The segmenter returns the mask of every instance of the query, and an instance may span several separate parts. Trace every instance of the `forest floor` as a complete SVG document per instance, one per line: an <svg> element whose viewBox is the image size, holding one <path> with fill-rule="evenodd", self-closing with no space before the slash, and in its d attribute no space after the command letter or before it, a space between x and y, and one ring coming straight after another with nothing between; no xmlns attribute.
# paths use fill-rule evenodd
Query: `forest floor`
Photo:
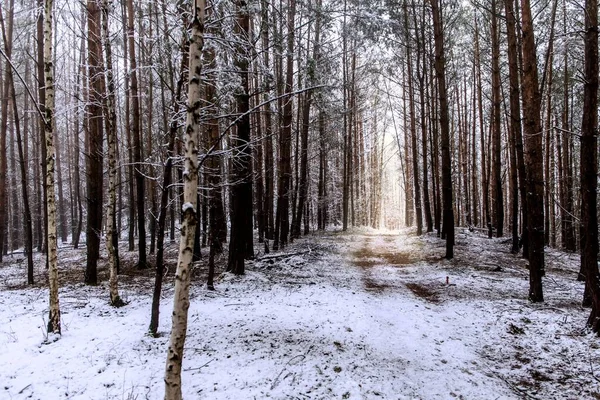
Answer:
<svg viewBox="0 0 600 400"><path fill-rule="evenodd" d="M261 254L247 265L247 275L240 277L222 273L216 283L216 291L208 291L203 283L206 270L202 260L194 271L183 377L183 391L185 399L583 399L600 398L600 339L583 330L589 312L579 306L583 285L575 280L579 257L547 249L544 304L528 303L528 274L525 261L509 252L510 242L459 229L454 260L444 260L444 242L431 234L416 238L413 231L389 232L356 229L348 233L332 232L308 235L278 253ZM108 305L105 258L101 260L100 285L93 288L82 284L86 250L60 249L61 301L63 335L57 342L47 343L45 333L48 291L45 283L29 287L23 284L26 275L23 255L9 255L0 267L0 399L161 399L163 395L163 373L172 305L175 244L169 244L170 261L161 304L160 337L147 336L154 271L134 269L135 254L121 249L123 260L120 292L129 304L116 310ZM42 259L37 257L36 281L46 282Z"/></svg>

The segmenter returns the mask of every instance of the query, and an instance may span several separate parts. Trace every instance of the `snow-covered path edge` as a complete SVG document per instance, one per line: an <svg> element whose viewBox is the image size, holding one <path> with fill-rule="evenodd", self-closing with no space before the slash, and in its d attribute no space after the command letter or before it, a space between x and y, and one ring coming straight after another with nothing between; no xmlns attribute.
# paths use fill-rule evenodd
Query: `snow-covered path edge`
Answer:
<svg viewBox="0 0 600 400"><path fill-rule="evenodd" d="M443 242L431 235L421 239L410 235L362 230L347 234L329 233L302 238L283 252L299 254L252 262L245 277L222 276L215 293L206 290L197 282L193 292L184 365L184 394L187 399L291 399L368 398L413 399L579 398L592 396L599 391L589 366L600 365L596 338L578 334L588 312L577 307L579 285L571 279L572 259L557 253L550 253L551 266L546 279L547 303L533 306L525 300L527 276L521 260L511 255L497 255L509 247L500 240L488 240L466 232L458 235L457 258L450 262L441 259ZM106 288L72 285L61 290L65 334L58 342L42 346L47 290L42 287L0 291L0 399L162 399L162 380L172 292L165 290L160 324L163 336L157 339L146 337L151 295L137 286L125 287L130 305L115 311L106 302ZM0 275L12 273L9 266L1 268Z"/></svg>

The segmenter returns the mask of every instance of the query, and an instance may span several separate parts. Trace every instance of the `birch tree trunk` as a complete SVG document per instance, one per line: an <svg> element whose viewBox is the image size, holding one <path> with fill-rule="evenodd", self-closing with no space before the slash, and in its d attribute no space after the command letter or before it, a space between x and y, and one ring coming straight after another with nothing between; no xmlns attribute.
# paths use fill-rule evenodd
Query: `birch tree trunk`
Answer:
<svg viewBox="0 0 600 400"><path fill-rule="evenodd" d="M184 186L184 203L182 209L183 216L177 268L175 279L175 288L172 321L172 328L168 348L165 376L165 400L182 400L181 383L181 375L184 345L186 337L189 303L190 267L192 262L197 216L198 160L198 152L201 110L201 60L203 41L205 4L204 0L194 0L191 28L189 63L188 101L184 143L185 141L184 170L183 174Z"/></svg>
<svg viewBox="0 0 600 400"><path fill-rule="evenodd" d="M54 179L55 167L54 162L55 158L54 141L54 106L55 102L54 85L53 40L53 0L44 0L44 52L43 56L44 64L45 92L44 125L46 152L46 168L45 185L47 200L46 207L48 218L47 243L48 257L49 293L49 316L47 329L48 333L61 335L60 315L58 291L57 239L56 214Z"/></svg>
<svg viewBox="0 0 600 400"><path fill-rule="evenodd" d="M118 257L115 244L113 240L115 233L116 188L117 180L117 143L116 124L115 99L115 86L112 63L112 51L109 36L108 22L109 12L109 0L104 0L102 4L102 37L104 44L106 59L106 72L108 91L106 98L106 112L107 116L106 127L106 132L108 148L108 168L109 172L108 181L108 195L109 199L107 208L106 225L106 244L108 252L109 270L109 281L110 301L112 306L119 307L125 305L118 293L117 269Z"/></svg>

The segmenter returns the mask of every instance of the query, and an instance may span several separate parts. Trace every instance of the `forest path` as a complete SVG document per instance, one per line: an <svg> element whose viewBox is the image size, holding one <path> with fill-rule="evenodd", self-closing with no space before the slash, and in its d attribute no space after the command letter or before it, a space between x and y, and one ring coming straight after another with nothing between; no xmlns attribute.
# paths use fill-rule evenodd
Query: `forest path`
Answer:
<svg viewBox="0 0 600 400"><path fill-rule="evenodd" d="M380 306L394 312L394 324L388 333L390 342L399 356L406 360L407 367L403 372L408 381L417 383L414 398L510 398L555 399L600 398L599 385L585 386L592 379L599 383L593 373L600 361L600 351L595 340L588 341L580 332L588 312L578 305L583 286L575 281L578 265L577 256L546 249L545 304L532 304L527 301L528 277L525 259L510 253L510 238L488 239L478 233L459 228L456 235L455 256L453 260L444 260L445 242L432 233L417 237L412 229L396 232L352 231L345 235L346 242L340 242L339 247L350 269L356 271L361 279L362 289ZM370 324L376 325L389 323L380 314L370 317ZM581 358L590 360L590 366L585 367Z"/></svg>
<svg viewBox="0 0 600 400"><path fill-rule="evenodd" d="M373 347L384 342L398 375L402 377L402 393L409 398L518 398L513 390L487 367L487 362L479 352L481 345L480 338L496 319L492 314L443 295L454 287L440 263L441 259L435 253L436 248L427 246L405 231L399 233L393 232L358 231L344 235L344 241L339 244L341 253L350 269L358 272L363 292L367 299L363 316L370 332L364 335L366 344ZM473 319L464 317L472 315Z"/></svg>
<svg viewBox="0 0 600 400"><path fill-rule="evenodd" d="M589 312L578 307L582 284L575 281L577 265L575 256L547 250L546 304L530 304L527 300L528 275L522 259L509 253L506 239L491 239L458 228L454 260L443 260L444 242L431 233L418 238L411 230L392 232L355 229L345 232L317 232L294 241L281 251L262 255L248 262L246 275L219 274L215 291L206 290L204 260L194 268L183 374L184 399L452 399L559 399L600 398L600 384L593 373L600 368L600 349L596 338L580 334ZM164 285L158 339L147 336L152 280L150 275L121 276L121 290L128 306L114 310L108 303L107 283L91 287L80 283L82 250L61 251L61 302L64 331L61 340L43 345L48 288L42 283L32 287L14 284L23 280L23 263L5 262L0 271L0 399L121 400L125 398L157 400L163 399L163 374L173 298L172 268ZM175 263L176 245L169 247L170 262ZM225 266L226 251L218 263Z"/></svg>

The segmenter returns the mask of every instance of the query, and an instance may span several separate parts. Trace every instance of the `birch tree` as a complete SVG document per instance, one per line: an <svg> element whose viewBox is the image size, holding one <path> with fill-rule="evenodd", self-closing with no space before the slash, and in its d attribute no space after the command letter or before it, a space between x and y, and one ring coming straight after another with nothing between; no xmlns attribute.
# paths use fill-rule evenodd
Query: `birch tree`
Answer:
<svg viewBox="0 0 600 400"><path fill-rule="evenodd" d="M197 199L198 177L198 152L201 111L201 58L204 39L204 22L205 0L194 0L192 13L189 58L188 101L184 141L185 148L183 177L184 183L184 203L182 209L182 215L181 234L175 282L174 302L172 317L172 328L168 348L165 376L165 400L177 400L182 399L181 386L181 374L184 346L187 329L187 322L189 303L190 268L192 261L197 218Z"/></svg>
<svg viewBox="0 0 600 400"><path fill-rule="evenodd" d="M46 163L45 189L47 198L46 207L48 218L47 241L48 273L49 281L49 316L47 329L48 333L61 335L60 313L58 291L57 239L56 210L54 181L55 167L54 128L54 108L55 102L53 48L53 0L44 0L44 25L43 29L44 37L44 52L43 56L44 66L45 91L44 126L46 153L45 165Z"/></svg>
<svg viewBox="0 0 600 400"><path fill-rule="evenodd" d="M108 25L109 9L109 0L104 0L102 4L102 37L104 44L106 59L106 74L108 90L106 98L106 133L108 148L108 195L109 199L107 208L106 221L106 244L108 253L109 269L109 279L110 301L111 305L118 307L125 305L118 293L117 268L118 256L113 238L116 229L115 222L117 174L117 140L115 102L115 85L113 73L112 58L112 51L110 42Z"/></svg>

